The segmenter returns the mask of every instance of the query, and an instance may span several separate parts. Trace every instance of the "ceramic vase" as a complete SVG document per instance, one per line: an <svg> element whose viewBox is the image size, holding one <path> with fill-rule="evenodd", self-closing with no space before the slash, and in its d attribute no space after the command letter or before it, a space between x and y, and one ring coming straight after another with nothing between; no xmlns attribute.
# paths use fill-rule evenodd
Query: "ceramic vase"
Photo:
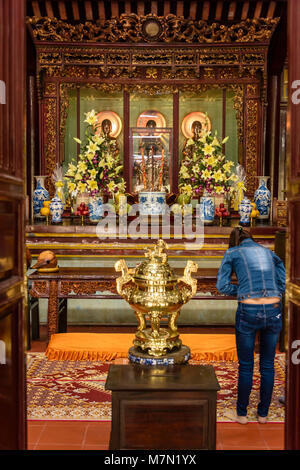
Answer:
<svg viewBox="0 0 300 470"><path fill-rule="evenodd" d="M52 218L52 222L55 223L60 223L62 220L62 216L64 209L64 205L60 199L56 196L51 200L50 207L50 213Z"/></svg>
<svg viewBox="0 0 300 470"><path fill-rule="evenodd" d="M37 182L35 192L34 190L33 197L33 208L34 216L37 217L41 217L40 212L40 211L43 206L43 202L47 200L49 200L49 194L44 185L45 176L35 176L36 182Z"/></svg>
<svg viewBox="0 0 300 470"><path fill-rule="evenodd" d="M153 215L161 215L165 214L166 200L166 192L145 192L143 191L139 193L139 211L140 215L144 216Z"/></svg>
<svg viewBox="0 0 300 470"><path fill-rule="evenodd" d="M261 219L268 219L270 214L271 200L271 194L268 188L267 187L267 181L269 177L261 176L259 176L259 185L257 190L255 191L254 196L254 201L256 204L257 210L259 211L259 215L258 218Z"/></svg>
<svg viewBox="0 0 300 470"><path fill-rule="evenodd" d="M214 197L210 196L208 193L204 193L204 196L200 198L200 216L203 223L207 225L211 225L213 223L215 214L215 206Z"/></svg>
<svg viewBox="0 0 300 470"><path fill-rule="evenodd" d="M246 226L250 225L251 217L251 213L253 208L251 204L251 201L246 197L244 197L239 206L239 210L238 210L240 217L240 224Z"/></svg>
<svg viewBox="0 0 300 470"><path fill-rule="evenodd" d="M89 214L89 218L91 222L97 222L102 218L103 214L103 200L101 196L92 196L90 197L89 198L88 204Z"/></svg>

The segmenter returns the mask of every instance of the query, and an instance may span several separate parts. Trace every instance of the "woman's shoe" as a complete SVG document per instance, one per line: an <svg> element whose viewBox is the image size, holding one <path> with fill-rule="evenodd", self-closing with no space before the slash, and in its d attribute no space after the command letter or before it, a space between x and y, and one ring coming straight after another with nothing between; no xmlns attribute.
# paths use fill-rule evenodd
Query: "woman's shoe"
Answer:
<svg viewBox="0 0 300 470"><path fill-rule="evenodd" d="M260 424L266 424L268 420L267 417L262 417L258 415L257 414L257 419Z"/></svg>

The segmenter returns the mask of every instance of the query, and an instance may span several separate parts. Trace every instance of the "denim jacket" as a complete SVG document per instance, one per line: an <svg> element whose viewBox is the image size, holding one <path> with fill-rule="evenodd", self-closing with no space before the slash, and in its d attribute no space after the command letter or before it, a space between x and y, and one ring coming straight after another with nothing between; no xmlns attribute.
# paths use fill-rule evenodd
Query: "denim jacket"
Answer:
<svg viewBox="0 0 300 470"><path fill-rule="evenodd" d="M260 245L249 238L242 241L240 245L235 247L230 248L226 251L217 275L217 289L222 293L231 296L237 296L237 300L243 300L249 298L274 297L281 297L285 290L285 268L281 259L272 251ZM236 285L231 283L231 278L232 272L236 274L238 284Z"/></svg>

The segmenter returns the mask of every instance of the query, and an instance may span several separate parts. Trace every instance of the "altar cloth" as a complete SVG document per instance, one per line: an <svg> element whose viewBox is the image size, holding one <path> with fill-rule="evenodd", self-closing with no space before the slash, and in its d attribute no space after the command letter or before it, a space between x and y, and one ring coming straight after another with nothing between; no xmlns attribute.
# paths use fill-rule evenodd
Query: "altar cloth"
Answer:
<svg viewBox="0 0 300 470"><path fill-rule="evenodd" d="M101 361L112 361L119 358L128 358L128 350L133 344L134 334L122 333L60 333L52 335L45 353L48 360L78 360ZM237 361L236 343L234 334L201 334L181 334L180 337L182 344L188 346L191 351L191 360L200 361Z"/></svg>

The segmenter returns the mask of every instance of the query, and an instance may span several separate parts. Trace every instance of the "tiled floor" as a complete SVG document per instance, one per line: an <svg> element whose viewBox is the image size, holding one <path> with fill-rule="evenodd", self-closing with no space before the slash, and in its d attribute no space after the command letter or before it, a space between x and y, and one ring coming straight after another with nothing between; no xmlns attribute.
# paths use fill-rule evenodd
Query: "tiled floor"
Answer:
<svg viewBox="0 0 300 470"><path fill-rule="evenodd" d="M108 449L111 424L110 422L98 422L36 421L28 421L28 450L101 450ZM241 425L237 423L217 423L217 450L284 450L284 424L280 424L268 423L263 425L256 423L249 423L246 425ZM41 351L42 352L46 350L45 336L45 331L41 327L41 340L32 342L30 350L36 352Z"/></svg>
<svg viewBox="0 0 300 470"><path fill-rule="evenodd" d="M101 450L108 449L111 422L76 422L56 421L52 422L48 421L28 421L28 450ZM283 450L284 446L283 438L284 432L284 424L271 424L260 425L256 423L250 423L246 425L241 425L232 423L217 423L217 450Z"/></svg>

